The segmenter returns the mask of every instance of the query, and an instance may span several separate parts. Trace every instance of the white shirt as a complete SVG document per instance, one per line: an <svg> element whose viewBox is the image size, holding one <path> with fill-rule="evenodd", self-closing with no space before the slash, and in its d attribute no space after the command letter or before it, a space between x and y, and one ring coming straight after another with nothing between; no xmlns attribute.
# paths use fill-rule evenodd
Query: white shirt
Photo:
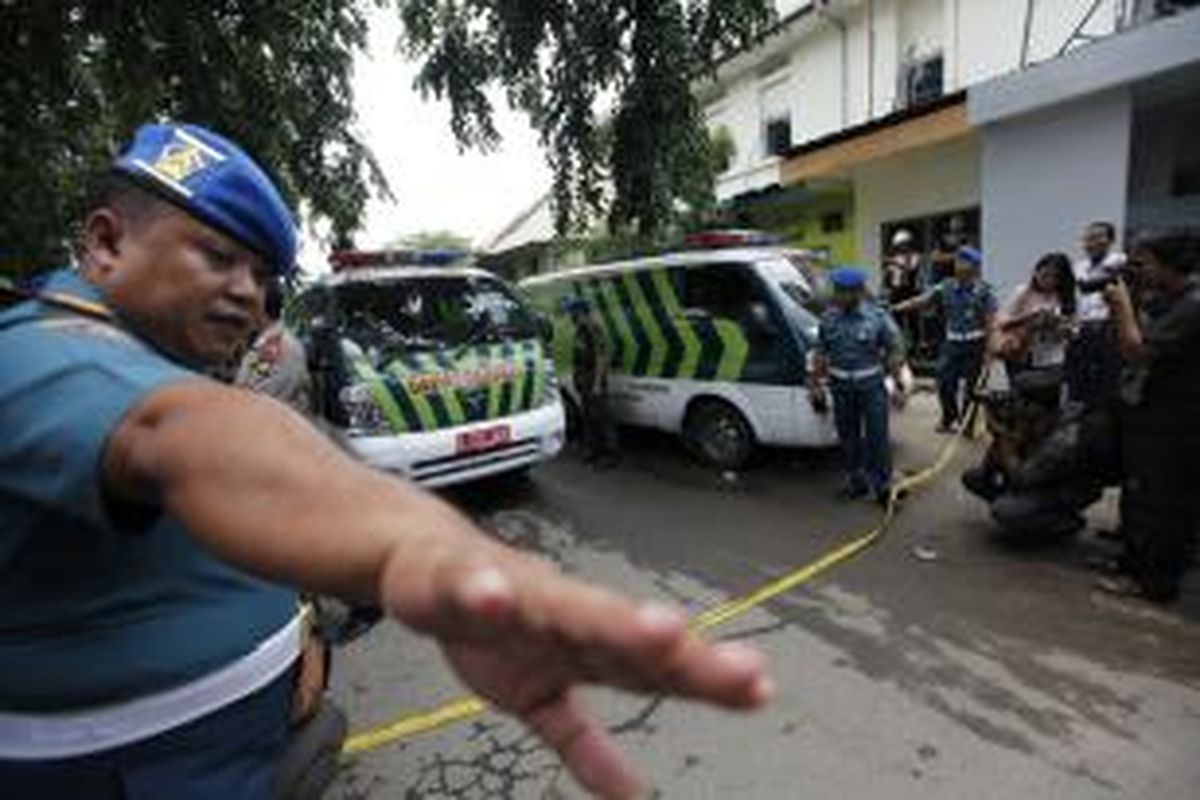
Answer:
<svg viewBox="0 0 1200 800"><path fill-rule="evenodd" d="M1073 269L1077 282L1097 278L1123 267L1127 261L1125 254L1114 250L1108 254L1097 266L1088 258L1076 262ZM1077 314L1080 322L1106 322L1110 316L1110 310L1101 293L1097 292L1089 294L1078 293Z"/></svg>
<svg viewBox="0 0 1200 800"><path fill-rule="evenodd" d="M1066 341L1061 325L1061 311L1059 297L1038 292L1029 284L1024 284L1016 290L1001 313L1001 322L1025 316L1034 312L1052 312L1059 316L1052 322L1043 322L1030 326L1027 332L1027 346L1032 366L1037 368L1061 365L1065 361Z"/></svg>

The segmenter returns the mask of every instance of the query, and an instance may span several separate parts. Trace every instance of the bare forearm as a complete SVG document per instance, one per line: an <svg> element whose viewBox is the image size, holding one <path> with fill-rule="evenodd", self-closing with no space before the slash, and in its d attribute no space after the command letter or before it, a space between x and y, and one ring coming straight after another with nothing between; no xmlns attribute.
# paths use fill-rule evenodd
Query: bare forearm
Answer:
<svg viewBox="0 0 1200 800"><path fill-rule="evenodd" d="M1137 362L1143 359L1147 353L1142 332L1132 308L1125 306L1118 306L1114 311L1114 318L1118 333L1118 342L1123 359L1128 362Z"/></svg>
<svg viewBox="0 0 1200 800"><path fill-rule="evenodd" d="M162 392L155 407L134 421L140 429L130 433L125 462L129 474L141 476L143 484L152 487L154 499L185 524L190 533L221 558L267 578L309 589L361 600L376 600L381 575L389 563L400 561L436 564L439 550L466 537L477 539L481 553L494 547L447 505L416 489L358 464L327 442L299 417L264 399L215 387Z"/></svg>

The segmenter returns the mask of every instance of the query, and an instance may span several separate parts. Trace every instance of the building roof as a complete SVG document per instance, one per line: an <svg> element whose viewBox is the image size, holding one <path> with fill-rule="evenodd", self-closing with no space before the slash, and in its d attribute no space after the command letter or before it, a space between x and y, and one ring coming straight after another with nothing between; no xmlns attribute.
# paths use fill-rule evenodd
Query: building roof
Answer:
<svg viewBox="0 0 1200 800"><path fill-rule="evenodd" d="M1200 9L1157 20L1080 48L1051 61L977 85L971 89L969 107L971 121L977 125L986 125L1037 111L1064 102L1128 85L1200 63Z"/></svg>

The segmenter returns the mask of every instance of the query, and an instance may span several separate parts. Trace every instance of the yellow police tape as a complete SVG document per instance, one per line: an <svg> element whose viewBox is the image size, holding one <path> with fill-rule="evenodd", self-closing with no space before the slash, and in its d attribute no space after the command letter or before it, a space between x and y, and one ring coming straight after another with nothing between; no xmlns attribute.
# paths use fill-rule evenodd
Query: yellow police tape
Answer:
<svg viewBox="0 0 1200 800"><path fill-rule="evenodd" d="M962 440L961 435L950 438L931 466L898 482L894 488L881 520L875 527L822 557L783 576L746 595L716 606L694 617L690 624L692 631L706 631L735 620L775 598L788 593L837 566L857 556L880 540L896 518L899 497L936 479L951 463ZM464 697L434 709L412 713L380 726L349 737L343 747L343 755L357 755L481 716L489 710L487 703L477 697ZM973 407L963 418L974 421L975 416Z"/></svg>

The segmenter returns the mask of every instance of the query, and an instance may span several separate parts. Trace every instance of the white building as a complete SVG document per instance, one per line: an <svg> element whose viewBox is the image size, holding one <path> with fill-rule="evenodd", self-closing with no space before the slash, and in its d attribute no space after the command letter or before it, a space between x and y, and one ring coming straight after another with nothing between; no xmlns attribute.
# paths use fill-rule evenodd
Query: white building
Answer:
<svg viewBox="0 0 1200 800"><path fill-rule="evenodd" d="M878 265L887 242L899 227L912 231L927 250L942 241L967 239L986 244L989 262L1006 276L1024 273L1034 252L1074 248L1080 225L1092 218L1132 223L1166 206L1178 217L1180 204L1163 202L1161 183L1179 181L1173 169L1146 156L1184 143L1185 130L1198 130L1194 114L1187 126L1163 124L1158 72L1188 87L1172 70L1200 58L1200 41L1183 40L1179 19L1200 17L1200 11L1186 12L1175 20L1159 19L1173 11L1200 5L1200 0L780 0L780 22L756 47L725 59L697 89L712 129L724 131L734 142L734 158L716 188L736 224L785 232L796 245L827 250L833 262ZM493 250L504 252L542 238L551 213L546 200L507 229ZM1074 182L1074 174L1051 168L1076 163L1101 150L1109 154L1104 180ZM1017 174L1046 187L1053 204L1016 192ZM1081 99L1070 125L1057 121L1054 104ZM1142 73L1124 72L1109 62L1145 62ZM1127 216L1126 183L1135 201ZM1103 128L1089 127L1104 115ZM1140 114L1140 135L1132 133Z"/></svg>
<svg viewBox="0 0 1200 800"><path fill-rule="evenodd" d="M985 83L970 92L970 119L982 131L983 241L995 282L1008 287L1026 278L1034 259L1043 253L1068 247L1089 220L1109 221L1129 235L1200 226L1200 150L1194 137L1200 134L1200 9L1140 26L1055 61Z"/></svg>
<svg viewBox="0 0 1200 800"><path fill-rule="evenodd" d="M701 89L710 125L728 132L735 144L734 164L718 181L718 198L735 202L745 222L785 230L802 245L829 250L836 261L878 262L885 239L899 226L910 228L927 247L953 227L976 239L980 237L982 139L966 112L966 90L983 82L1056 57L1114 33L1132 11L1132 0L810 0L797 3L760 46L722 62L713 81Z"/></svg>

